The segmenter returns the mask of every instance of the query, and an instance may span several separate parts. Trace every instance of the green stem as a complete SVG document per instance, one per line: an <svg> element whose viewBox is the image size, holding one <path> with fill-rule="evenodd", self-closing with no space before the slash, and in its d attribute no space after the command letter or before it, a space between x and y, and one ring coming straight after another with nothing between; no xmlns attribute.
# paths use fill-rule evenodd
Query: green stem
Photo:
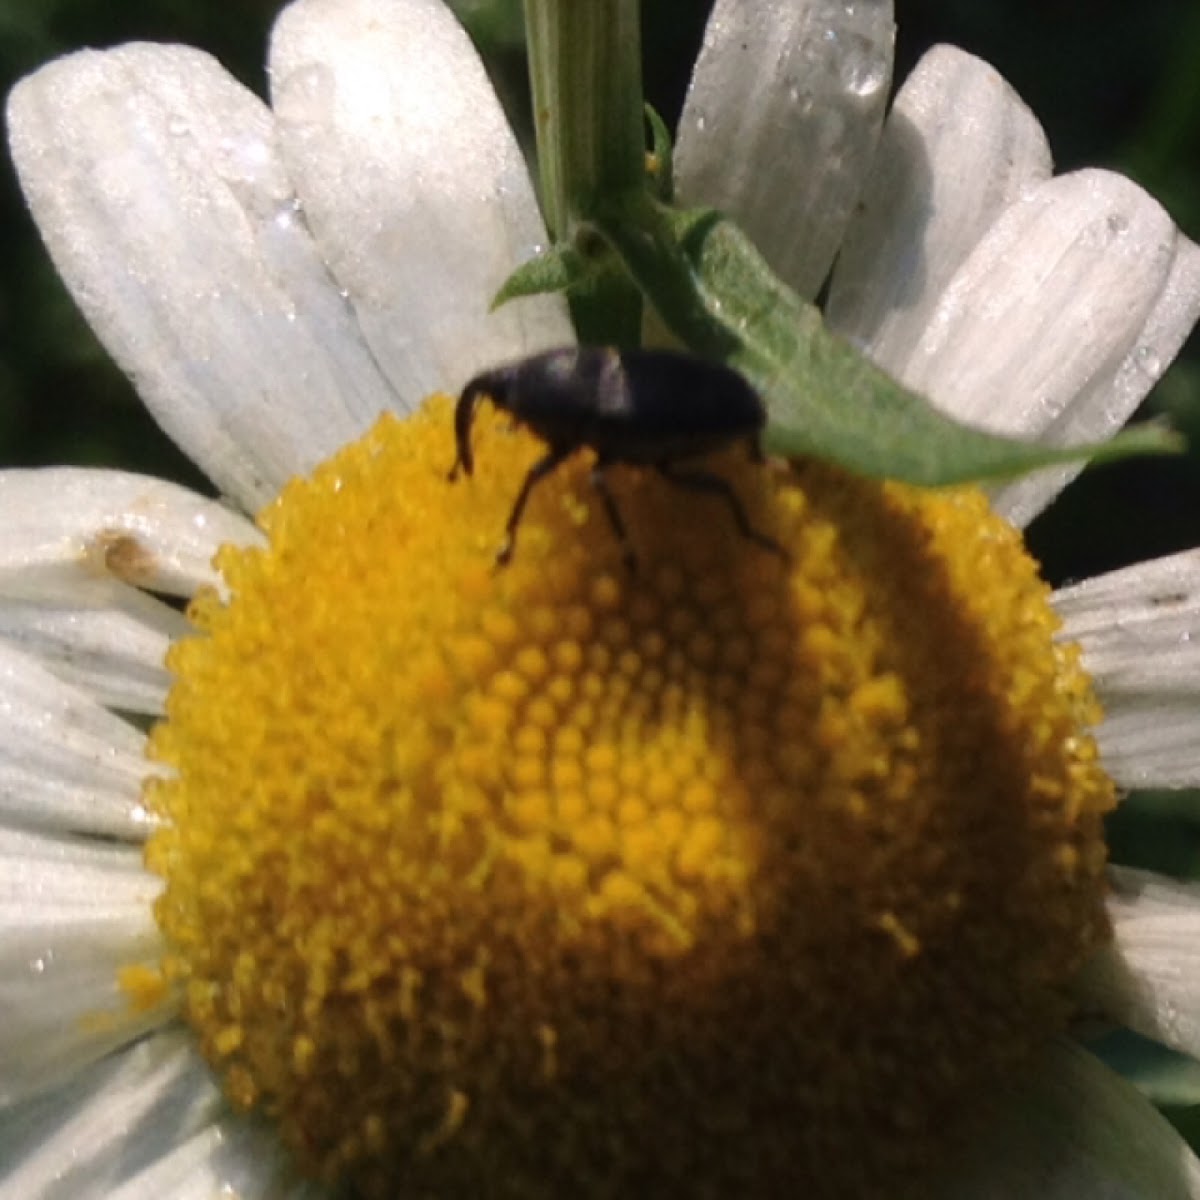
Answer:
<svg viewBox="0 0 1200 1200"><path fill-rule="evenodd" d="M639 0L525 0L526 26L543 205L550 236L559 243L572 237L579 222L586 221L604 199L643 185L645 146L640 49Z"/></svg>

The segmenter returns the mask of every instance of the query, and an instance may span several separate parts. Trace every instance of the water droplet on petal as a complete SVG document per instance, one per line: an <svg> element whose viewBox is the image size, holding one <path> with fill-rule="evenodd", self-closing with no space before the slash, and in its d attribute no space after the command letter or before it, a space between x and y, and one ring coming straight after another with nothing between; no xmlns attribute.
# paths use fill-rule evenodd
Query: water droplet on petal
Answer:
<svg viewBox="0 0 1200 1200"><path fill-rule="evenodd" d="M873 40L859 36L847 34L843 36L843 46L839 67L841 82L848 93L863 98L872 96L885 86L888 76L888 59L879 52L878 44Z"/></svg>
<svg viewBox="0 0 1200 1200"><path fill-rule="evenodd" d="M1142 345L1135 351L1135 361L1138 369L1144 374L1156 379L1162 372L1161 358L1152 345Z"/></svg>

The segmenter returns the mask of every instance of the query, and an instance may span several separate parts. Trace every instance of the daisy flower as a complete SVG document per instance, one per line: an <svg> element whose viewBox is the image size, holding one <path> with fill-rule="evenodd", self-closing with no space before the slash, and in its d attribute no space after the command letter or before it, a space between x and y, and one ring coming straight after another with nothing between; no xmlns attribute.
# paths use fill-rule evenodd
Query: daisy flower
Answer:
<svg viewBox="0 0 1200 1200"><path fill-rule="evenodd" d="M829 465L718 462L754 523L789 550L783 563L694 497L631 473L618 486L641 565L630 575L579 464L540 484L509 567L492 568L505 516L540 445L485 415L477 422L474 478L451 483L451 394L481 368L572 340L562 302L528 298L489 313L489 298L546 240L526 170L473 49L439 0L296 0L273 30L270 110L196 50L143 44L60 59L19 84L8 104L13 157L46 245L81 307L165 429L209 475L223 501L122 472L63 469L0 472L0 691L7 718L0 734L0 1196L380 1195L739 1195L1200 1196L1200 1164L1150 1104L1062 1032L1073 1004L1200 1057L1199 892L1164 879L1105 868L1101 821L1119 787L1200 785L1199 559L1193 551L1048 593L1017 533L1069 480L1055 469L996 490L931 492L855 478ZM812 295L829 275L829 323L947 411L994 428L1065 442L1103 437L1127 419L1200 316L1200 254L1153 200L1123 178L1094 170L1054 179L1041 128L990 67L948 46L930 52L885 111L893 41L890 5L717 2L676 142L680 195L733 213L792 287Z"/></svg>

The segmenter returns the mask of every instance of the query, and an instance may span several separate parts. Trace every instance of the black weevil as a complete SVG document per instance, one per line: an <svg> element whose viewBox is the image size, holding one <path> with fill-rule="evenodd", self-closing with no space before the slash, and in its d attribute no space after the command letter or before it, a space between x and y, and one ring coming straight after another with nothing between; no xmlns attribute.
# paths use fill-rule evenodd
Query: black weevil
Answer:
<svg viewBox="0 0 1200 1200"><path fill-rule="evenodd" d="M533 487L576 451L587 447L597 455L591 478L630 567L636 565L625 526L603 472L614 463L652 467L673 485L722 497L742 535L784 558L787 554L777 542L753 528L738 497L726 479L704 470L677 468L677 461L698 457L744 439L756 461L762 459L759 437L766 420L762 401L750 384L733 369L680 352L664 350L620 350L604 347L564 347L481 372L464 386L455 408L456 459L448 477L455 479L460 466L469 476L474 466L469 436L478 402L485 396L544 441L549 451L530 468L510 513L497 560L502 566L512 557L518 525Z"/></svg>

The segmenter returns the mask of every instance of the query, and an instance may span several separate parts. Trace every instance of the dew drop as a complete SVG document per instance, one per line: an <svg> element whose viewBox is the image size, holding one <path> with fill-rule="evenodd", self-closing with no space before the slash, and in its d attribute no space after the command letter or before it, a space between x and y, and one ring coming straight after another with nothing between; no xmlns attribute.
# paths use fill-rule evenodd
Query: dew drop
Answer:
<svg viewBox="0 0 1200 1200"><path fill-rule="evenodd" d="M1135 353L1135 361L1138 369L1146 375L1155 378L1161 374L1162 368L1161 358L1153 347L1148 345L1139 346Z"/></svg>
<svg viewBox="0 0 1200 1200"><path fill-rule="evenodd" d="M874 40L854 35L844 35L841 55L838 67L841 84L848 94L863 98L872 96L884 87L888 76L886 56L880 54L878 45Z"/></svg>

